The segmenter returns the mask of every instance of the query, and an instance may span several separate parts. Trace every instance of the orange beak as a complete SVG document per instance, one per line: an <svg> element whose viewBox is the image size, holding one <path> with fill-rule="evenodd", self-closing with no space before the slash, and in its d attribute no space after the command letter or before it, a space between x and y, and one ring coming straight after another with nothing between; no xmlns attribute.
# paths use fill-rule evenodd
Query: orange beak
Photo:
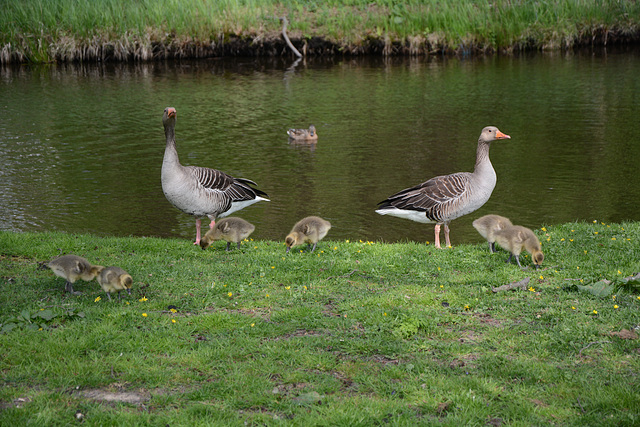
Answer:
<svg viewBox="0 0 640 427"><path fill-rule="evenodd" d="M498 130L495 137L497 139L510 139L511 137L509 135L505 134Z"/></svg>
<svg viewBox="0 0 640 427"><path fill-rule="evenodd" d="M175 108L171 107L168 107L168 112L167 110L168 117L175 117L177 113Z"/></svg>

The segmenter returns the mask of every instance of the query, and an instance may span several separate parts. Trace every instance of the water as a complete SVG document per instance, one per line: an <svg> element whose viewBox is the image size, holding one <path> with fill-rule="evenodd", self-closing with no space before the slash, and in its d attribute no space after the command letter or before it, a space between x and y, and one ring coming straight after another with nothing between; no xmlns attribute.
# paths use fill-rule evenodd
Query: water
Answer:
<svg viewBox="0 0 640 427"><path fill-rule="evenodd" d="M256 225L255 239L283 240L294 223L303 216L318 215L332 221L331 239L402 241L433 241L433 226L375 214L376 203L394 193L437 175L473 170L477 138L484 125L496 125L513 139L492 143L491 158L499 180L490 200L483 208L451 223L452 244L482 241L471 225L472 220L489 212L508 216L515 223L533 228L570 221L604 221L640 220L637 162L640 157L640 53L631 50L521 56L517 57L308 60L291 70L287 60L223 59L167 63L0 67L0 229L18 231L60 230L75 233L88 232L100 235L178 237L191 240L195 237L195 220L171 206L161 193L160 172L165 143L161 117L166 105L178 109L176 133L181 163L217 168L233 175L254 180L273 201L254 205L237 213ZM288 127L304 127L314 123L320 138L316 146L290 145L285 132Z"/></svg>

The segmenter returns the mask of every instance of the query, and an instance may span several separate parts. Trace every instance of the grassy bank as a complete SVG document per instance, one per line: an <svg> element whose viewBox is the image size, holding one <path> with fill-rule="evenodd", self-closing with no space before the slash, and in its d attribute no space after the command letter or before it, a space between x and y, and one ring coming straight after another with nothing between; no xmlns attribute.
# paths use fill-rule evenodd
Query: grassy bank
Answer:
<svg viewBox="0 0 640 427"><path fill-rule="evenodd" d="M89 425L256 425L260 424L307 425L432 425L629 425L640 422L640 345L637 337L640 320L640 291L624 279L640 271L640 224L577 223L537 229L546 257L541 271L505 264L506 253L490 254L486 245L464 245L440 251L427 244L322 241L315 253L285 253L283 242L245 241L241 251L224 252L224 241L204 252L185 240L149 238L101 238L89 235L0 232L0 315L1 425L58 425L75 423L76 413ZM119 265L134 275L133 295L109 302L95 281L75 283L80 296L63 294L64 281L37 265L62 253L76 253L103 265ZM529 278L527 290L492 292L492 288Z"/></svg>
<svg viewBox="0 0 640 427"><path fill-rule="evenodd" d="M277 17L288 16L290 36L300 50L309 54L414 54L535 49L557 49L586 44L604 44L619 41L637 41L640 37L640 3L633 0L562 0L553 2L500 0L392 1L353 0L348 2L326 1L313 2L293 0L247 0L242 2L226 0L139 0L96 0L89 2L73 0L5 0L0 11L0 62L22 62L121 60L145 60L156 58L232 55L281 55L288 50L280 35L281 25Z"/></svg>

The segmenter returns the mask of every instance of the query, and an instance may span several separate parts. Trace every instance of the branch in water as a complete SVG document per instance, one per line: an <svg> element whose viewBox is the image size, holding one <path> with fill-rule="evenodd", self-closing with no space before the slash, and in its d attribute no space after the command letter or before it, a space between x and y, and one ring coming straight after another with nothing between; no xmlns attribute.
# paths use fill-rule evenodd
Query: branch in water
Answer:
<svg viewBox="0 0 640 427"><path fill-rule="evenodd" d="M302 58L302 55L291 42L286 32L286 29L288 24L288 20L285 15L279 19L283 22L282 34L286 42L289 47L298 58Z"/></svg>

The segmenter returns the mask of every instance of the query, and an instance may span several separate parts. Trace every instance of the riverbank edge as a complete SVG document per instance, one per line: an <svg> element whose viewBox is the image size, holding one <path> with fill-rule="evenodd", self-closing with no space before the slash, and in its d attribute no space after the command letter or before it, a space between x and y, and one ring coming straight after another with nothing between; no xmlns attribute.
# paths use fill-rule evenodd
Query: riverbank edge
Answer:
<svg viewBox="0 0 640 427"><path fill-rule="evenodd" d="M73 62L139 62L159 60L194 59L217 57L295 57L280 32L273 31L260 34L228 34L207 40L167 33L160 35L147 34L143 36L127 34L116 40L105 36L94 36L90 39L78 39L68 36L55 38L50 35L35 36L31 35L17 36L15 40L0 47L0 64L20 63ZM452 56L510 54L535 51L563 51L588 47L602 47L640 44L640 28L612 28L598 25L592 28L583 28L580 35L548 40L529 38L508 46L496 46L469 35L464 42L453 46L437 34L409 36L402 39L393 39L387 35L377 36L368 35L361 37L358 43L336 40L321 36L305 37L291 34L291 41L304 57L360 56L371 55L387 57L392 56L420 56L443 55Z"/></svg>

